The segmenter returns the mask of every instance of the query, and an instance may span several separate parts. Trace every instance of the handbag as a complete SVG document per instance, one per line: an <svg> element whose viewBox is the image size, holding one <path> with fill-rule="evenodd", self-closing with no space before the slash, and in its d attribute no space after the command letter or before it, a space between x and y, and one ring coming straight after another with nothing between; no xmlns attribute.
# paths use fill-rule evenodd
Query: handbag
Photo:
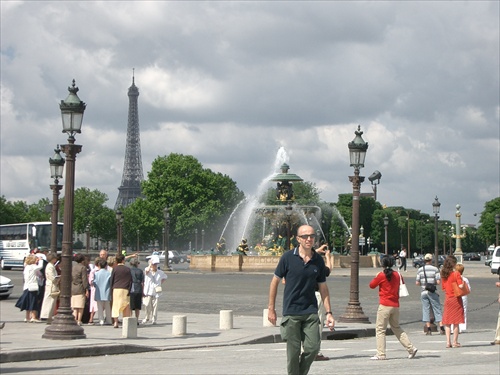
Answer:
<svg viewBox="0 0 500 375"><path fill-rule="evenodd" d="M39 289L39 287L37 282L33 283L28 284L28 291L32 292L40 290Z"/></svg>
<svg viewBox="0 0 500 375"><path fill-rule="evenodd" d="M161 293L162 291L162 287L160 286L156 286L155 288L155 292L157 293Z"/></svg>
<svg viewBox="0 0 500 375"><path fill-rule="evenodd" d="M58 289L54 289L54 284L52 284L51 288L50 297L51 297L55 299L57 299L58 298L60 294L60 290Z"/></svg>
<svg viewBox="0 0 500 375"><path fill-rule="evenodd" d="M455 297L462 297L467 295L471 292L470 291L466 282L463 282L463 288L460 288L457 283L458 282L452 282L452 286Z"/></svg>
<svg viewBox="0 0 500 375"><path fill-rule="evenodd" d="M398 273L400 277L399 293L399 297L405 297L409 296L409 293L406 285L403 281L402 275L398 272Z"/></svg>
<svg viewBox="0 0 500 375"><path fill-rule="evenodd" d="M425 270L425 263L423 267L423 268L425 280L425 287L424 289L432 293L434 293L436 290L436 284L431 283L427 283L427 278Z"/></svg>

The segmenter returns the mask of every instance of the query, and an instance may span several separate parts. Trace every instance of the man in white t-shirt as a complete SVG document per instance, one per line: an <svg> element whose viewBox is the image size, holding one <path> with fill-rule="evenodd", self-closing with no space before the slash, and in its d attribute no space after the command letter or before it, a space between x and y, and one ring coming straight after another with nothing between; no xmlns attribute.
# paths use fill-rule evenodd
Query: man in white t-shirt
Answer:
<svg viewBox="0 0 500 375"><path fill-rule="evenodd" d="M402 250L400 251L399 256L401 264L399 268L400 271L403 267L405 272L407 271L406 266L407 268L407 261L406 263L407 257L406 248L403 246Z"/></svg>

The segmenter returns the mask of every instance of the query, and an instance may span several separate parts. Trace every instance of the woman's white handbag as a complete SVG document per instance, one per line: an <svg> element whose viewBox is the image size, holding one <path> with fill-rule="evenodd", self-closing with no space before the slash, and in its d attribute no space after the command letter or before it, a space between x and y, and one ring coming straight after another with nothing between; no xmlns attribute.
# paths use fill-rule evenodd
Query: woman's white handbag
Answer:
<svg viewBox="0 0 500 375"><path fill-rule="evenodd" d="M407 287L405 283L403 283L403 279L401 274L399 272L400 280L399 293L399 297L405 297L409 296L409 293Z"/></svg>

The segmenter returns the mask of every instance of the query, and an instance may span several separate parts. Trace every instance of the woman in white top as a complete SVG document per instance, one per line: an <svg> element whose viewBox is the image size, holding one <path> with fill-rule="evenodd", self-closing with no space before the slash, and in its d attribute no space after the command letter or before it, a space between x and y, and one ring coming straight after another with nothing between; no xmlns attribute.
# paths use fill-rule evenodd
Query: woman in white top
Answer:
<svg viewBox="0 0 500 375"><path fill-rule="evenodd" d="M146 315L142 322L144 324L151 320L152 324L157 324L157 316L158 300L161 294L163 282L167 279L167 275L162 270L157 267L160 262L158 256L151 256L150 265L145 269L143 295L143 304L145 308Z"/></svg>
<svg viewBox="0 0 500 375"><path fill-rule="evenodd" d="M47 261L48 263L45 270L45 274L46 284L40 318L43 319L47 319L47 324L51 324L52 320L55 310L58 298L59 286L59 279L55 265L57 261L57 257L52 254L47 254Z"/></svg>
<svg viewBox="0 0 500 375"><path fill-rule="evenodd" d="M39 286L37 278L37 272L43 267L43 261L34 255L30 255L25 258L23 274L24 278L23 293L16 303L16 306L22 311L26 310L26 316L24 320L26 322L41 322L37 318L37 301Z"/></svg>

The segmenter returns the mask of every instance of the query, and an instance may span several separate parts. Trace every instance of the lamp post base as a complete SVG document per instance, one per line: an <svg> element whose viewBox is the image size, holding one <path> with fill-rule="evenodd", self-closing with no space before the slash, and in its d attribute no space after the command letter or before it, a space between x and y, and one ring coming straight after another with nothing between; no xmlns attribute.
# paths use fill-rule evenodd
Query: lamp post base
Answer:
<svg viewBox="0 0 500 375"><path fill-rule="evenodd" d="M45 329L45 333L41 337L47 339L60 340L67 340L82 339L86 338L83 328L77 324L73 315L61 314L57 314L54 318L50 326Z"/></svg>
<svg viewBox="0 0 500 375"><path fill-rule="evenodd" d="M346 308L345 313L337 318L338 321L342 323L365 323L369 324L370 322L368 317L364 315L363 311L360 305L348 305Z"/></svg>

